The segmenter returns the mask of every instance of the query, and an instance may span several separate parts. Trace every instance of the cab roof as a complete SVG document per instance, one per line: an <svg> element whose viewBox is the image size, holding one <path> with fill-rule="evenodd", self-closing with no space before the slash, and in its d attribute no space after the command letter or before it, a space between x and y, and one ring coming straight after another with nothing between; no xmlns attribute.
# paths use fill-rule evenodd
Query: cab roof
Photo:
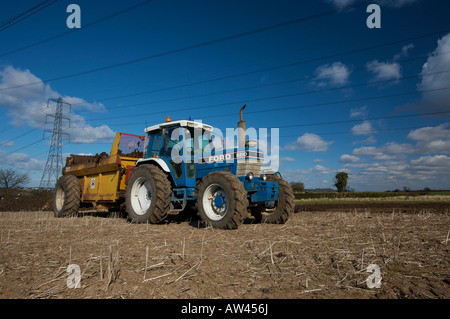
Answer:
<svg viewBox="0 0 450 319"><path fill-rule="evenodd" d="M201 128L208 131L212 131L213 127L209 125L203 124L203 123L185 120L180 120L176 121L172 121L163 123L148 127L144 130L147 133L159 130L165 127L177 126L184 127Z"/></svg>

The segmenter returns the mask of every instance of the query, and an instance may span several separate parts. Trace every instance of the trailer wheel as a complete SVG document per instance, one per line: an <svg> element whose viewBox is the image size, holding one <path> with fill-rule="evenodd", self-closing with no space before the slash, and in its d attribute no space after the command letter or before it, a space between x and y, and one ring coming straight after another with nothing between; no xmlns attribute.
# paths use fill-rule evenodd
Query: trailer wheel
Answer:
<svg viewBox="0 0 450 319"><path fill-rule="evenodd" d="M79 209L81 200L81 188L77 177L73 175L62 175L58 180L55 187L54 198L54 215L57 217L71 216L76 215Z"/></svg>
<svg viewBox="0 0 450 319"><path fill-rule="evenodd" d="M236 229L241 225L246 216L248 203L247 193L243 185L236 176L228 172L222 171L216 171L209 174L202 180L198 186L198 197L197 201L198 211L203 224L210 225L215 228L228 229Z"/></svg>
<svg viewBox="0 0 450 319"><path fill-rule="evenodd" d="M153 224L157 223L166 218L170 209L171 195L172 191L170 182L164 172L154 165L142 165L135 168L127 184L125 197L126 211L131 222L138 223L144 223L148 221Z"/></svg>
<svg viewBox="0 0 450 319"><path fill-rule="evenodd" d="M257 222L276 224L284 224L289 218L293 214L295 206L294 201L294 197L292 189L286 181L280 177L273 175L267 175L267 181L272 182L278 183L278 188L279 192L278 199L274 208L269 209L259 206L255 207L252 212Z"/></svg>

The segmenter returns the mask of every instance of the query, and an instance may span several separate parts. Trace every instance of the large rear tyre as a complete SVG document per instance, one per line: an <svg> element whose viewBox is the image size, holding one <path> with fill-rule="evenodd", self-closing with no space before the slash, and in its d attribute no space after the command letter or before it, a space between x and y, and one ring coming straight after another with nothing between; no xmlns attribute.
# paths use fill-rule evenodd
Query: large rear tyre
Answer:
<svg viewBox="0 0 450 319"><path fill-rule="evenodd" d="M130 221L136 223L142 223L149 222L153 224L160 222L166 218L170 209L171 195L172 191L170 182L164 172L154 165L142 165L135 168L127 184L125 198L126 210Z"/></svg>
<svg viewBox="0 0 450 319"><path fill-rule="evenodd" d="M81 187L77 177L73 175L62 175L58 180L55 187L54 198L54 213L55 217L59 217L72 216L76 215L79 209L81 200Z"/></svg>
<svg viewBox="0 0 450 319"><path fill-rule="evenodd" d="M241 181L234 175L228 172L222 171L216 171L209 174L199 183L197 192L198 194L197 204L199 216L206 227L210 225L214 228L225 229L237 229L243 222L246 216L248 203L247 193Z"/></svg>
<svg viewBox="0 0 450 319"><path fill-rule="evenodd" d="M288 183L283 179L275 175L267 175L267 181L272 182L278 183L278 190L279 192L278 199L274 208L268 209L261 207L256 207L252 212L257 222L276 224L284 224L289 218L293 213L295 208L294 199L294 195L292 189Z"/></svg>

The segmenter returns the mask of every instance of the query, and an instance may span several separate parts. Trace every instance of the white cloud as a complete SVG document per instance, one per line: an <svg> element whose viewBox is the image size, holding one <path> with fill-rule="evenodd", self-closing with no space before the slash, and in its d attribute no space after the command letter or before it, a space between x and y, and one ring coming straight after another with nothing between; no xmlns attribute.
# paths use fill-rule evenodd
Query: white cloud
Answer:
<svg viewBox="0 0 450 319"><path fill-rule="evenodd" d="M352 163L357 162L361 159L359 157L352 155L344 154L340 156L339 161L339 162L344 163Z"/></svg>
<svg viewBox="0 0 450 319"><path fill-rule="evenodd" d="M370 136L364 140L360 141L356 141L351 144L355 144L353 145L359 144L372 145L377 143L377 139L373 136Z"/></svg>
<svg viewBox="0 0 450 319"><path fill-rule="evenodd" d="M374 81L381 81L396 80L400 79L401 75L401 68L399 63L395 62L380 62L377 60L366 63L366 68L372 73L374 74Z"/></svg>
<svg viewBox="0 0 450 319"><path fill-rule="evenodd" d="M413 154L416 152L413 145L405 143L401 144L400 144L396 142L389 142L385 144L384 144L381 149L383 154Z"/></svg>
<svg viewBox="0 0 450 319"><path fill-rule="evenodd" d="M15 168L20 170L35 171L42 171L46 161L41 161L34 158L30 158L27 154L23 153L19 153L7 154L0 150L0 160L1 164L7 166L11 166Z"/></svg>
<svg viewBox="0 0 450 319"><path fill-rule="evenodd" d="M388 167L379 163L375 163L370 166L366 168L361 172L364 174L370 174L385 173L389 171Z"/></svg>
<svg viewBox="0 0 450 319"><path fill-rule="evenodd" d="M397 156L384 154L382 155L376 155L374 156L374 160L378 160L379 162L379 160L383 161L396 159L394 158Z"/></svg>
<svg viewBox="0 0 450 319"><path fill-rule="evenodd" d="M4 140L6 141L0 141L0 146L6 147L10 147L14 146L14 141L8 140Z"/></svg>
<svg viewBox="0 0 450 319"><path fill-rule="evenodd" d="M414 144L408 143L387 142L382 147L366 146L354 149L352 153L353 155L362 156L372 156L377 157L374 159L391 159L393 155L407 155L416 154L420 155L433 154L450 154L450 128L449 130L450 123L446 123L432 127L425 127L410 131L407 138L417 143Z"/></svg>
<svg viewBox="0 0 450 319"><path fill-rule="evenodd" d="M407 159L387 161L380 163L376 162L372 163L346 163L343 168L351 168L355 170L352 174L350 181L352 187L358 190L385 191L389 189L402 189L404 185L412 189L422 189L429 186L433 189L446 189L450 186L449 182L450 178L450 157L443 155L436 155L432 156L425 156L408 160Z"/></svg>
<svg viewBox="0 0 450 319"><path fill-rule="evenodd" d="M61 97L66 101L74 104L72 111L83 109L100 111L104 110L104 105L96 103L89 103L80 98L74 97L63 96L59 93L51 89L50 85L45 85L42 81L28 70L23 70L10 66L6 66L0 73L0 93L0 108L4 108L8 111L7 115L11 118L10 124L17 126L25 124L35 128L44 128L46 119L46 114L52 113L52 108L47 108L48 99ZM71 136L71 141L91 143L95 142L100 138L109 137L114 138L114 132L106 125L95 127L88 125L83 117L72 113L70 116L72 121L71 128L66 130ZM27 86L20 86L29 83L36 83L38 84ZM51 103L50 106L54 107L55 103ZM9 89L11 87L17 87Z"/></svg>
<svg viewBox="0 0 450 319"><path fill-rule="evenodd" d="M280 161L284 162L282 161L287 162L294 162L295 160L294 158L290 157L282 157L281 156Z"/></svg>
<svg viewBox="0 0 450 319"><path fill-rule="evenodd" d="M450 49L450 34L447 35L438 40L438 46L437 48L428 59L426 63L423 66L422 70L422 74L432 73L440 71L447 70L450 66L450 57L448 53ZM449 83L450 76L447 72L431 76L424 76L420 85L419 86L420 89L434 89L442 87L442 83Z"/></svg>
<svg viewBox="0 0 450 319"><path fill-rule="evenodd" d="M443 153L447 154L450 153L450 129L446 128L450 125L450 123L445 123L435 127L425 127L411 131L407 137L412 140L417 142L416 146L415 146L417 153L425 154L432 153Z"/></svg>
<svg viewBox="0 0 450 319"><path fill-rule="evenodd" d="M330 168L327 168L321 165L317 165L312 168L309 170L313 173L318 174L331 174L335 172L335 170Z"/></svg>
<svg viewBox="0 0 450 319"><path fill-rule="evenodd" d="M352 176L352 187L369 190L383 190L401 188L406 185L412 189L422 189L427 186L436 189L447 189L450 185L450 142L450 122L435 126L425 127L410 131L407 137L413 143L388 142L379 147L371 146L358 147L353 150L352 155L341 156L340 160L344 168L357 170ZM351 156L359 157L363 163L353 162Z"/></svg>
<svg viewBox="0 0 450 319"><path fill-rule="evenodd" d="M370 122L368 121L364 121L363 123L356 125L352 127L352 133L355 135L369 135L374 133L374 131Z"/></svg>
<svg viewBox="0 0 450 319"><path fill-rule="evenodd" d="M363 107L351 109L350 112L350 118L359 117L367 117L368 113L368 106L361 106Z"/></svg>
<svg viewBox="0 0 450 319"><path fill-rule="evenodd" d="M334 62L336 63L323 65L317 68L315 71L316 78L313 82L315 85L323 87L324 86L340 86L348 83L349 77L351 72L349 68L340 62Z"/></svg>
<svg viewBox="0 0 450 319"><path fill-rule="evenodd" d="M399 108L401 110L411 110L423 112L440 112L449 110L450 90L438 90L447 87L450 82L450 72L442 72L450 69L450 56L448 53L450 50L450 33L449 33L438 40L437 48L429 56L426 63L423 65L421 74L422 76L421 81L418 86L418 90L423 91L429 91L422 93L422 97L419 102L410 104ZM446 115L438 115L442 117Z"/></svg>
<svg viewBox="0 0 450 319"><path fill-rule="evenodd" d="M286 148L288 150L304 150L310 152L323 152L327 151L329 146L334 142L330 141L325 141L319 136L315 134L311 133L306 133L299 137L298 137L296 141L287 145Z"/></svg>
<svg viewBox="0 0 450 319"><path fill-rule="evenodd" d="M449 140L450 138L450 130L446 128L450 125L450 123L445 123L438 126L432 127L425 127L414 130L410 132L407 136L409 139L417 141L423 141L428 142L432 141L436 139L445 139Z"/></svg>
<svg viewBox="0 0 450 319"><path fill-rule="evenodd" d="M397 60L403 57L407 57L409 54L409 52L408 51L414 48L414 46L413 44L409 44L404 46L403 45L401 52L395 55L393 59L396 60Z"/></svg>
<svg viewBox="0 0 450 319"><path fill-rule="evenodd" d="M72 105L72 109L86 109L92 112L102 112L106 111L106 110L105 106L101 103L89 103L84 100L84 99L76 97L64 96L66 97L63 97L64 101Z"/></svg>
<svg viewBox="0 0 450 319"><path fill-rule="evenodd" d="M316 165L307 169L290 169L282 171L283 178L290 182L295 182L302 181L305 185L306 188L321 188L325 186L328 187L332 187L331 181L337 171L334 169L325 167L321 165Z"/></svg>
<svg viewBox="0 0 450 319"><path fill-rule="evenodd" d="M386 179L386 181L394 181L397 183L397 187L401 187L403 185L411 185L413 189L422 189L426 186L430 186L436 189L440 187L447 188L449 184L448 179L450 176L450 157L443 155L436 155L432 156L424 156L414 159L409 160L384 162L384 164L377 163L373 163L369 166L364 168L360 171L360 174L365 175L370 174L368 175L378 174ZM429 185L422 185L421 182L433 183Z"/></svg>
<svg viewBox="0 0 450 319"><path fill-rule="evenodd" d="M375 156L379 158L386 155L413 154L416 152L414 146L406 143L400 144L396 142L389 142L378 148L376 147L363 147L353 150L353 154L363 156L363 155L368 156Z"/></svg>
<svg viewBox="0 0 450 319"><path fill-rule="evenodd" d="M411 165L414 165L416 169L446 169L450 170L450 157L449 157L445 155L437 155L433 156L424 156L410 161Z"/></svg>
<svg viewBox="0 0 450 319"><path fill-rule="evenodd" d="M363 147L357 148L353 150L352 154L360 156L374 156L383 155L380 150L377 149L379 148L372 146L368 146L370 147Z"/></svg>

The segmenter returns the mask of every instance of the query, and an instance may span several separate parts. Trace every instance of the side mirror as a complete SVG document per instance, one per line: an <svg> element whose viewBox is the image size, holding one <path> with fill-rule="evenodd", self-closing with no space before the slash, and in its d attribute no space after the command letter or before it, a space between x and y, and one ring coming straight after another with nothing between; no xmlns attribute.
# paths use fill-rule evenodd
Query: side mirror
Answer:
<svg viewBox="0 0 450 319"><path fill-rule="evenodd" d="M163 128L162 131L162 136L163 138L167 138L169 137L169 133L168 128Z"/></svg>

